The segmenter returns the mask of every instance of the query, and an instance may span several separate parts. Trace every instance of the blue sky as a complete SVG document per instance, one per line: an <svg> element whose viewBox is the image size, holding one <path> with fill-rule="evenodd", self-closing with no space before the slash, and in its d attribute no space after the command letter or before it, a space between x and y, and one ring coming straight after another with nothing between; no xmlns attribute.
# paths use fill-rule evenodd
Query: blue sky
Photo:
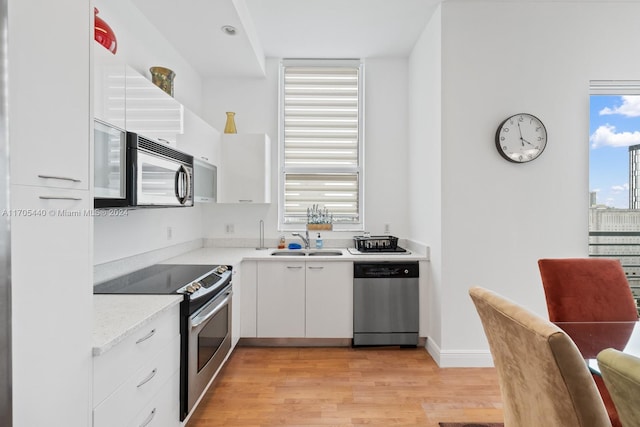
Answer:
<svg viewBox="0 0 640 427"><path fill-rule="evenodd" d="M640 143L640 95L624 96L614 95L591 95L590 100L590 136L589 140L590 150L589 183L590 191L597 191L597 203L618 208L628 208L628 146Z"/></svg>

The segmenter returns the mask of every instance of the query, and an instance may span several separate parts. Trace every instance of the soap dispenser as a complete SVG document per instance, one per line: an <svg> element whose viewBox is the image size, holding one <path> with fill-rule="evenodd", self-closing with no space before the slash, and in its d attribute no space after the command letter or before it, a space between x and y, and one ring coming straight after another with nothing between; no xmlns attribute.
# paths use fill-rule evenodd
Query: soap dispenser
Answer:
<svg viewBox="0 0 640 427"><path fill-rule="evenodd" d="M320 233L318 233L316 241L316 248L318 249L322 249L323 247L323 241L321 237Z"/></svg>

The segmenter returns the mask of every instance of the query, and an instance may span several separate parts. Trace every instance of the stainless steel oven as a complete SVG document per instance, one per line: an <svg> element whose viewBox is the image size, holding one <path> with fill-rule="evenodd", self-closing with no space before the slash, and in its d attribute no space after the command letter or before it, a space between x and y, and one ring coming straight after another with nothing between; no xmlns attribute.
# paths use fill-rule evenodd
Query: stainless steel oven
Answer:
<svg viewBox="0 0 640 427"><path fill-rule="evenodd" d="M188 317L187 322L188 355L187 368L187 413L189 413L205 390L224 360L231 348L231 316L232 298L233 290L230 284L213 299Z"/></svg>
<svg viewBox="0 0 640 427"><path fill-rule="evenodd" d="M202 265L156 264L140 270L94 285L94 294L183 294L180 319L181 342L180 355L180 421L184 420L189 414L215 376L231 349L232 318L231 314L233 291L231 266L222 265Z"/></svg>

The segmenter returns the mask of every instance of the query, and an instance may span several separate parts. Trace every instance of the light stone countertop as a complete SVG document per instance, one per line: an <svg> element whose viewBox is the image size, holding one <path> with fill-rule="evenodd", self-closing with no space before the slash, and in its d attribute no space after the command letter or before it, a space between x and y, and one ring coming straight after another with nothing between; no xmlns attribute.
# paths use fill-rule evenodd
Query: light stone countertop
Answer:
<svg viewBox="0 0 640 427"><path fill-rule="evenodd" d="M104 295L94 295L94 312L93 355L98 356L104 353L133 333L138 328L148 323L170 308L180 303L183 299L182 295L132 295L110 294Z"/></svg>
<svg viewBox="0 0 640 427"><path fill-rule="evenodd" d="M290 256L272 256L272 252L285 251L272 248L260 250L253 248L203 247L163 261L161 263L178 264L209 264L216 265L220 264L233 265L239 265L242 261L287 260L312 261L316 262L357 261L428 261L428 256L424 254L413 251L406 253L392 253L352 254L353 248L348 249L342 248L323 248L318 251L340 251L343 255L335 256L299 256L294 254ZM306 250L288 250L293 252L317 251L313 248Z"/></svg>

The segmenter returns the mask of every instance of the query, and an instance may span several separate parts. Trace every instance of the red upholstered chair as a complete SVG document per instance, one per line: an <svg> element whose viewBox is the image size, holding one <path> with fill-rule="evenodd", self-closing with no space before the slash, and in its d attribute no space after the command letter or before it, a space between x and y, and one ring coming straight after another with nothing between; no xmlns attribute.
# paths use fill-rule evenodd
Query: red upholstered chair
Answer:
<svg viewBox="0 0 640 427"><path fill-rule="evenodd" d="M618 260L601 258L568 258L566 259L540 259L538 263L545 295L550 322L590 321L633 321L638 320L637 308L622 266ZM594 379L603 399L608 413L614 427L621 426L615 407L602 379L599 375L594 375Z"/></svg>

